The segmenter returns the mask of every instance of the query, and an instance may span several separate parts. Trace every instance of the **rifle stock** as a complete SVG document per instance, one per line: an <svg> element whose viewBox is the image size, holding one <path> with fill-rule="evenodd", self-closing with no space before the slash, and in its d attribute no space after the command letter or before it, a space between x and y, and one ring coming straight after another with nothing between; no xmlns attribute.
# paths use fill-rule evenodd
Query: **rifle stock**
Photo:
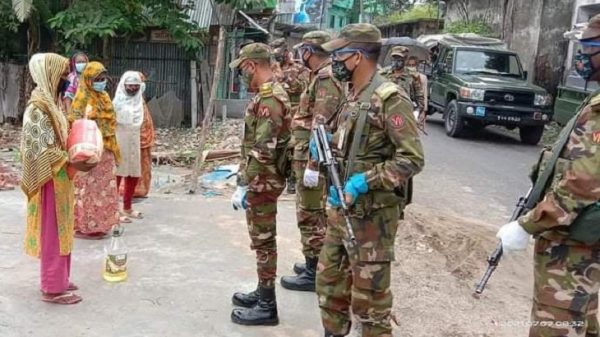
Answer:
<svg viewBox="0 0 600 337"><path fill-rule="evenodd" d="M332 152L324 125L320 124L315 127L312 131L317 147L319 159L319 163L325 165L328 171L328 174L331 184L335 189L338 195L342 209L343 216L345 220L345 225L348 232L349 238L352 244L356 243L355 235L353 230L349 212L349 208L345 200L345 197L343 191L343 186L339 174L337 161L335 159Z"/></svg>
<svg viewBox="0 0 600 337"><path fill-rule="evenodd" d="M496 248L493 253L487 258L488 266L484 274L481 279L477 285L475 290L475 294L477 295L481 294L484 290L487 284L493 273L497 267L502 257L503 253L502 243L501 241L497 243ZM519 199L511 217L510 222L515 221L523 214L524 214L527 209L526 205L530 203L529 200L532 191L531 187L527 194Z"/></svg>

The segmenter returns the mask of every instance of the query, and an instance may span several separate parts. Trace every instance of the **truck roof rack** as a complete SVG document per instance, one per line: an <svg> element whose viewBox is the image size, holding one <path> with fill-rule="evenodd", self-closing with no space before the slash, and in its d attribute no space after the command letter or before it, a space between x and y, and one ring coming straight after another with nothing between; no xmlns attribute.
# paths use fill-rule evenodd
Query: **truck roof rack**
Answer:
<svg viewBox="0 0 600 337"><path fill-rule="evenodd" d="M485 37L472 33L465 33L461 34L445 34L423 35L417 38L417 40L431 48L439 44L442 44L450 46L473 46L488 47L496 49L507 49L506 45L502 40L493 38Z"/></svg>

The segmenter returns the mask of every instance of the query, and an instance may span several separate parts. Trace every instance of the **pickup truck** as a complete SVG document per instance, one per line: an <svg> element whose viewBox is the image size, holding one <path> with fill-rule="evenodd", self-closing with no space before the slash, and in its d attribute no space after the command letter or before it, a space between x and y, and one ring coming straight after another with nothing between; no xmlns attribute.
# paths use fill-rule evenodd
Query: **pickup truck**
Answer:
<svg viewBox="0 0 600 337"><path fill-rule="evenodd" d="M459 137L466 127L478 129L491 125L500 125L512 130L519 127L521 143L535 145L540 141L546 124L553 120L552 99L543 88L527 83L527 73L523 69L518 55L504 47L503 41L483 38L479 44L476 38L462 39L459 35L441 36L434 49L436 53L429 80L429 114L443 113L446 134L451 137Z"/></svg>

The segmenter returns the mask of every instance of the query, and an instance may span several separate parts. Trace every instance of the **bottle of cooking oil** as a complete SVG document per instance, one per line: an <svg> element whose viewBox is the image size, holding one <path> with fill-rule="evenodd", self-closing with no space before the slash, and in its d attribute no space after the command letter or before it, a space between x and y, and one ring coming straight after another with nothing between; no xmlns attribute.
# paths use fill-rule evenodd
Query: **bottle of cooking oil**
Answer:
<svg viewBox="0 0 600 337"><path fill-rule="evenodd" d="M112 229L112 237L110 243L105 246L105 258L103 276L104 279L109 282L119 282L127 280L127 257L128 251L123 236L124 228L119 225L115 225Z"/></svg>

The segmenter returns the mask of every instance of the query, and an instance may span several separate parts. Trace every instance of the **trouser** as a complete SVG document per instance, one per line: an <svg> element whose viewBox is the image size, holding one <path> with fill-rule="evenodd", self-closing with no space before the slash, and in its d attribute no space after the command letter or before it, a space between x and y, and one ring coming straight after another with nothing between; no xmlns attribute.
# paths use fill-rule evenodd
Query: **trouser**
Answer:
<svg viewBox="0 0 600 337"><path fill-rule="evenodd" d="M598 291L600 287L600 247L578 246L568 246L542 238L538 238L535 245L534 260L534 300L531 317L530 337L575 337L596 336L598 332L598 322L596 317L598 306Z"/></svg>
<svg viewBox="0 0 600 337"><path fill-rule="evenodd" d="M41 193L41 244L40 259L41 291L47 294L58 294L66 292L69 284L71 259L71 255L61 256L55 200L55 194L53 181L51 180L42 187Z"/></svg>
<svg viewBox="0 0 600 337"><path fill-rule="evenodd" d="M273 288L275 284L277 261L276 230L277 198L281 195L283 188L276 188L278 189L265 192L257 192L249 190L246 196L248 206L246 210L246 214L248 229L251 241L251 249L256 251L256 260L259 285L264 288Z"/></svg>
<svg viewBox="0 0 600 337"><path fill-rule="evenodd" d="M319 256L325 235L326 223L325 209L326 203L326 188L324 175L319 177L319 183L317 187L313 188L306 187L303 182L303 175L308 161L300 160L293 160L293 167L295 174L298 179L296 186L296 210L297 222L301 237L302 251L305 257L311 258Z"/></svg>
<svg viewBox="0 0 600 337"><path fill-rule="evenodd" d="M140 177L136 177L126 176L128 177L117 176L117 189L119 189L122 180L124 180L123 205L124 210L128 211L132 209L132 201L133 197L139 178Z"/></svg>
<svg viewBox="0 0 600 337"><path fill-rule="evenodd" d="M351 218L357 241L356 247L348 246L346 229L341 211L329 208L327 217L328 223L326 235L319 259L316 287L323 325L326 330L337 335L345 335L349 333L351 325L350 309L358 322L362 323L362 337L386 336L392 337L391 314L393 298L390 288L391 261L393 260L393 244L399 218L399 208L395 206L372 211L361 218Z"/></svg>

